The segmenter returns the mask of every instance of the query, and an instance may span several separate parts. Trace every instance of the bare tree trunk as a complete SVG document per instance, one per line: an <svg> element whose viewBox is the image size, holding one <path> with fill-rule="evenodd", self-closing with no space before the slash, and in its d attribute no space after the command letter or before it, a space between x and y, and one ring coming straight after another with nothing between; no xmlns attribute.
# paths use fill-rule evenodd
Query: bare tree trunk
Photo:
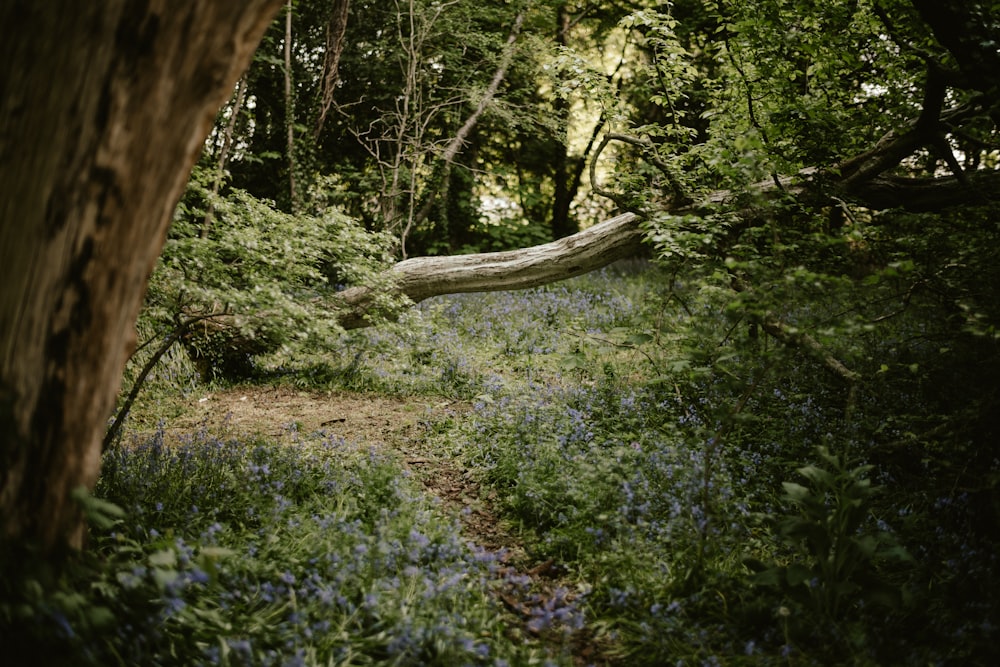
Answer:
<svg viewBox="0 0 1000 667"><path fill-rule="evenodd" d="M516 18L507 39L505 49L499 65L486 89L481 96L476 108L459 129L442 154L441 159L447 164L452 162L465 143L469 135L483 113L496 95L504 79L512 61L514 53L514 45L521 31L527 10L523 10Z"/></svg>
<svg viewBox="0 0 1000 667"><path fill-rule="evenodd" d="M230 117L225 127L222 144L217 161L216 172L213 179L211 191L214 198L218 194L225 176L225 169L232 143L235 130L248 87L247 75L245 73L240 79ZM213 220L214 212L214 201L210 198L202 224L200 238L207 238Z"/></svg>
<svg viewBox="0 0 1000 667"><path fill-rule="evenodd" d="M296 171L294 133L295 114L294 105L291 50L292 46L292 19L293 11L292 0L287 0L285 20L284 57L284 85L285 107L286 143L289 189L289 210L294 214L297 209L297 193L295 171Z"/></svg>
<svg viewBox="0 0 1000 667"><path fill-rule="evenodd" d="M569 103L566 97L556 96L553 102L555 115L563 125L563 138L555 144L552 159L553 189L552 212L550 224L554 238L562 238L580 230L569 217L573 194L570 189L571 163L569 155L567 129L568 131ZM556 45L565 48L571 23L571 19L566 3L561 3L557 10Z"/></svg>
<svg viewBox="0 0 1000 667"><path fill-rule="evenodd" d="M219 109L246 65L281 0L191 0L187 2L107 0L101 3L49 0L43 3L13 0L0 4L0 248L0 540L35 545L49 551L83 545L83 524L72 493L80 487L91 488L99 471L102 436L119 388L122 370L135 340L134 326L149 274L161 249L172 212Z"/></svg>
<svg viewBox="0 0 1000 667"><path fill-rule="evenodd" d="M508 36L500 62L488 86L481 96L477 106L449 142L440 157L443 175L442 188L447 181L449 173L455 159L464 147L470 135L475 128L479 119L494 99L508 71L514 57L514 47L524 23L527 8L517 15ZM440 190L427 197L423 205L408 227L422 223L429 215L436 198L441 194Z"/></svg>
<svg viewBox="0 0 1000 667"><path fill-rule="evenodd" d="M346 32L349 10L349 0L334 0L330 19L327 25L323 72L320 111L313 133L314 141L318 140L323 128L327 114L332 106L339 73L339 63L343 50L343 39Z"/></svg>

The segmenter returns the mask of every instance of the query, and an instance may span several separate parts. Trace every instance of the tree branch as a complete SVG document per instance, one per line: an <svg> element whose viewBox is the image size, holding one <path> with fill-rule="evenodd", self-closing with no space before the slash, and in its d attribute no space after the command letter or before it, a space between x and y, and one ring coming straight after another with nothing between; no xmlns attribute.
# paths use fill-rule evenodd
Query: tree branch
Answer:
<svg viewBox="0 0 1000 667"><path fill-rule="evenodd" d="M995 89L1000 82L1000 55L995 47L1000 38L996 23L997 11L987 3L976 3L959 0L948 2L940 0L910 0L910 4L914 7L941 46L948 51L955 60L962 75L960 84L964 87L987 92ZM977 16L977 12L981 12L986 16Z"/></svg>
<svg viewBox="0 0 1000 667"><path fill-rule="evenodd" d="M612 140L612 135L606 134L596 148L594 156L590 163L589 170L590 186L594 193L599 196L610 200L622 210L634 210L634 208L619 195L615 193L605 189L601 186L596 174L596 165L603 151Z"/></svg>
<svg viewBox="0 0 1000 667"><path fill-rule="evenodd" d="M899 208L912 212L935 212L959 205L976 202L997 201L1000 196L1000 170L977 170L964 173L964 177L951 176L934 178L910 178L891 176L880 176L860 185L850 193L850 198L868 208L879 210Z"/></svg>
<svg viewBox="0 0 1000 667"><path fill-rule="evenodd" d="M828 351L823 345L807 333L796 330L781 322L772 315L768 314L761 319L760 323L765 332L788 346L802 349L821 362L826 368L845 381L851 384L858 382L862 378L860 374L848 368Z"/></svg>
<svg viewBox="0 0 1000 667"><path fill-rule="evenodd" d="M639 250L643 236L639 223L644 218L635 211L622 214L581 232L548 244L507 252L437 257L410 258L389 269L388 276L395 287L391 292L417 302L432 296L453 293L522 289L561 280L595 270ZM940 210L988 196L979 193L1000 193L1000 171L979 170L967 174L971 187L966 187L954 176L924 179L883 176L866 180L849 193L852 199L871 209L903 208L917 212ZM778 190L794 196L807 196L821 185L837 188L836 169L826 172L808 167L795 175L760 182L749 190L764 197ZM342 312L337 319L347 329L369 326L379 293L376 289L358 286L337 294L332 304ZM775 338L804 348L817 355L829 369L849 382L857 380L852 372L823 351L819 343L806 334L795 332L776 320L765 320L761 325ZM672 211L677 214L693 213L730 202L741 193L729 190L712 192L696 203L682 203ZM613 201L617 195L606 193ZM598 185L594 192L603 192Z"/></svg>
<svg viewBox="0 0 1000 667"><path fill-rule="evenodd" d="M226 164L231 147L236 126L246 96L248 84L248 78L246 72L239 80L236 96L223 135L223 142L217 162L216 171L211 190L212 196L208 202L207 209L203 218L200 234L200 238L207 238L212 222L215 208L214 197L218 195L224 178Z"/></svg>
<svg viewBox="0 0 1000 667"><path fill-rule="evenodd" d="M146 362L135 380L129 393L124 402L117 412L113 422L106 432L102 444L102 451L106 451L117 439L125 419L129 413L147 378L158 362L175 343L182 338L192 325L200 321L219 316L221 314L208 314L192 317L182 322L172 331L165 336L160 346ZM156 338L154 337L139 347L137 351Z"/></svg>
<svg viewBox="0 0 1000 667"><path fill-rule="evenodd" d="M770 312L765 312L763 316L755 317L754 321L760 324L764 331L787 346L802 349L818 360L829 370L837 376L851 384L858 382L863 377L856 372L851 370L826 350L821 343L807 333L797 330L785 324ZM730 283L734 291L749 293L753 290L742 278L732 273Z"/></svg>
<svg viewBox="0 0 1000 667"><path fill-rule="evenodd" d="M453 161L465 144L468 137L477 124L479 119L496 95L513 59L514 51L513 47L520 33L526 14L526 10L522 10L516 17L507 39L504 52L499 65L473 113L468 117L441 154L443 179L442 184L447 178ZM412 221L411 226L422 223L429 215L435 199L441 190L439 186L435 192L428 196Z"/></svg>
<svg viewBox="0 0 1000 667"><path fill-rule="evenodd" d="M638 223L644 217L619 195L602 188L597 178L595 165L606 146L616 140L638 147L646 159L669 178L671 169L658 155L651 140L611 132L602 138L590 163L591 185L595 193L613 201L627 212L584 231L552 243L509 252L440 257L412 258L396 264L388 273L389 282L395 286L388 292L416 302L432 296L452 293L522 289L579 275L606 265L639 249L643 235ZM747 192L766 197L779 191L783 196L806 197L814 196L843 205L842 199L850 199L872 209L901 208L912 211L934 211L973 201L984 192L1000 192L1000 170L978 170L964 174L965 183L957 176L938 178L908 178L881 175L928 141L929 128L974 117L982 111L977 101L941 113L941 86L930 81L923 115L901 134L889 132L872 149L826 169L810 167L790 176L775 177L740 191L716 190L695 203L685 198L676 183L671 182L678 195L667 207L674 214L698 214L708 208L724 205ZM761 324L770 335L788 344L806 349L834 373L848 382L856 382L860 377L823 349L822 345L808 334L796 331L772 317L765 317ZM360 286L337 294L332 305L341 311L338 320L346 328L368 327L380 293L376 289Z"/></svg>
<svg viewBox="0 0 1000 667"><path fill-rule="evenodd" d="M516 18L507 39L504 52L500 63L476 108L458 131L452 140L442 153L442 158L445 163L450 163L461 149L478 120L487 107L491 103L504 79L512 61L514 52L513 46L519 35L525 19L525 11L521 11Z"/></svg>
<svg viewBox="0 0 1000 667"><path fill-rule="evenodd" d="M397 264L389 271L395 294L407 297L414 302L442 294L523 289L562 280L595 270L634 253L640 248L643 235L638 224L639 216L633 213L625 213L576 234L547 244L519 250L454 256L411 258ZM341 310L338 320L346 329L370 325L369 315L376 305L377 291L366 287L354 287L337 294L334 302Z"/></svg>
<svg viewBox="0 0 1000 667"><path fill-rule="evenodd" d="M292 0L288 0L286 7L284 47L284 92L286 141L289 193L290 208L292 212L296 213L298 194L297 196L294 130L294 105L292 73L292 25L293 7Z"/></svg>

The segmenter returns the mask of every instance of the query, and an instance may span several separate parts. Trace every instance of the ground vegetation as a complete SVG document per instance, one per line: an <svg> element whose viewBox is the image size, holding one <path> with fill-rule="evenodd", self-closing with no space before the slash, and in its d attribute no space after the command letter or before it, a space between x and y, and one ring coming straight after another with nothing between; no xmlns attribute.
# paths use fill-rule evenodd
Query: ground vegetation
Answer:
<svg viewBox="0 0 1000 667"><path fill-rule="evenodd" d="M733 0L714 2L524 2L484 8L465 2L292 2L267 30L246 74L226 68L232 87L176 210L139 319L140 346L128 365L95 488L64 489L61 524L5 508L2 630L40 659L117 664L992 664L996 660L1000 460L997 235L1000 6L992 2ZM3 500L44 497L59 475L17 475L31 467L96 475L97 460L26 458L19 440L5 451ZM90 548L65 561L29 558L20 538L44 523L46 540L84 542L74 511L88 517ZM11 392L12 344L5 344L1 406L19 406ZM5 408L23 435L21 412Z"/></svg>

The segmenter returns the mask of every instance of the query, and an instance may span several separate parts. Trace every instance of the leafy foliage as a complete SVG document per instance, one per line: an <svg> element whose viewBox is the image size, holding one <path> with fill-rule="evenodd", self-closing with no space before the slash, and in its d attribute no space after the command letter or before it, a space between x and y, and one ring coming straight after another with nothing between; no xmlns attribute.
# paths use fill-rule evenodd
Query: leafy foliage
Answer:
<svg viewBox="0 0 1000 667"><path fill-rule="evenodd" d="M166 445L163 432L108 453L99 490L101 508L115 508L113 524L94 523L92 562L74 573L51 598L27 600L34 616L5 618L6 626L24 633L18 641L37 652L32 641L46 635L49 655L35 657L84 664L269 665L385 662L428 665L531 663L545 654L541 648L497 643L504 633L501 610L489 594L491 582L502 580L495 554L469 548L457 536L455 525L422 500L394 462L333 438L304 440L295 448L250 440L224 440L195 432L184 444ZM40 586L31 578L21 584L27 596ZM70 594L75 583L89 579L90 585Z"/></svg>
<svg viewBox="0 0 1000 667"><path fill-rule="evenodd" d="M805 601L822 618L835 623L847 610L846 603L860 604L872 600L892 607L899 606L900 590L879 580L874 568L879 561L891 558L909 560L909 555L897 545L890 533L865 531L873 495L877 492L865 475L872 469L871 465L849 469L837 456L820 447L818 454L826 468L809 465L797 470L809 485L783 481L784 499L797 513L773 520L775 533L796 553L792 564L763 571L757 577L758 582L778 586L794 598L801 597L802 589L806 589Z"/></svg>
<svg viewBox="0 0 1000 667"><path fill-rule="evenodd" d="M17 604L1 607L8 625L99 662L111 653L190 664L259 664L396 661L405 664L527 664L547 658L569 664L571 653L616 664L710 663L735 664L924 664L950 660L989 663L996 645L996 462L990 443L989 396L969 386L962 397L949 397L966 378L971 358L981 364L984 338L967 333L953 340L946 365L926 321L936 302L916 299L873 331L858 330L838 352L867 373L848 412L849 389L807 353L751 336L724 275L682 282L665 269L632 263L556 285L522 292L433 298L396 326L350 332L336 350L296 360L285 380L303 388L434 394L467 401L469 409L427 429L435 452L461 462L482 486L481 499L502 513L522 544L528 565L552 562L551 595L499 553L486 553L466 543L476 538L422 494L393 456L329 436L288 430L291 443L192 432L169 444L162 428L109 451L97 496L124 509L124 517L98 509L113 525L95 526L89 568L54 583L19 559L24 576L5 579ZM808 308L784 313L799 322L854 303L853 281L825 284ZM144 410L167 415L171 400L160 377ZM913 276L880 274L880 284L891 294ZM526 607L511 618L502 597L516 594ZM895 314L897 303L868 304ZM960 317L941 329L961 332Z"/></svg>
<svg viewBox="0 0 1000 667"><path fill-rule="evenodd" d="M252 375L255 357L280 350L293 351L307 346L320 347L331 344L339 329L332 294L348 285L385 283L383 272L388 263L388 237L368 232L335 210L320 205L313 214L289 215L237 189L222 198L214 195L195 178L178 212L168 240L151 281L140 327L162 334L182 329L182 339L190 353L201 364L203 377L237 379Z"/></svg>

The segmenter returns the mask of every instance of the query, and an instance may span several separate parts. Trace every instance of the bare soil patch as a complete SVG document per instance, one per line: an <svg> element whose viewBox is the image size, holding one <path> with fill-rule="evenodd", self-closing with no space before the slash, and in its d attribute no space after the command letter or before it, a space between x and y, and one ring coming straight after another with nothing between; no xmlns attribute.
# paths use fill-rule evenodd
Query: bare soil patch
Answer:
<svg viewBox="0 0 1000 667"><path fill-rule="evenodd" d="M252 433L282 439L294 432L305 435L321 431L351 441L360 441L404 451L420 437L428 420L446 417L446 409L463 410L468 408L449 400L424 397L393 398L384 396L338 392L324 393L301 391L285 387L246 386L204 393L191 398L182 415L167 424L168 430L188 431L205 426L212 432Z"/></svg>

